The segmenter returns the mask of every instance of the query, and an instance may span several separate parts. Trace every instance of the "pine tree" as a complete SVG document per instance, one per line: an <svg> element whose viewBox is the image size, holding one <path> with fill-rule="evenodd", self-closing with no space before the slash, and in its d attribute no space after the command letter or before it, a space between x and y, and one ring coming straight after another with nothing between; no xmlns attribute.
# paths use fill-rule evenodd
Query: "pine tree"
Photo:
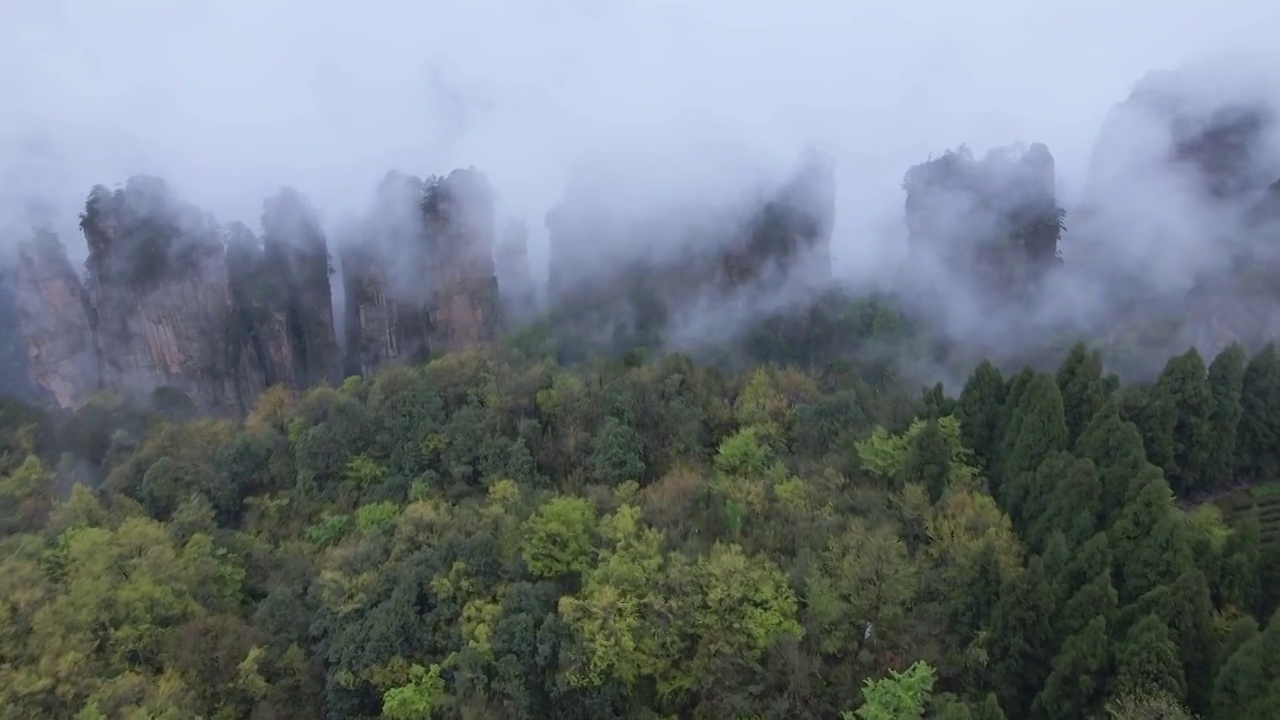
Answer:
<svg viewBox="0 0 1280 720"><path fill-rule="evenodd" d="M1115 520L1124 504L1133 481L1146 470L1156 470L1147 460L1140 433L1133 423L1122 420L1115 403L1107 402L1091 422L1077 443L1076 454L1093 461L1101 488L1099 518L1101 527L1108 527Z"/></svg>
<svg viewBox="0 0 1280 720"><path fill-rule="evenodd" d="M1135 693L1151 688L1157 688L1168 693L1178 702L1182 702L1186 695L1186 684L1178 648L1165 623L1158 617L1148 614L1139 619L1130 629L1116 651L1116 672L1113 689L1120 693Z"/></svg>
<svg viewBox="0 0 1280 720"><path fill-rule="evenodd" d="M1231 532L1223 548L1223 560L1219 582L1220 604L1232 605L1245 612L1252 612L1258 599L1259 591L1261 549L1260 526L1258 511L1256 507L1249 510Z"/></svg>
<svg viewBox="0 0 1280 720"><path fill-rule="evenodd" d="M1028 536L1032 543L1042 547L1051 532L1061 532L1069 548L1075 548L1085 542L1100 529L1099 521L1103 515L1101 503L1103 494L1094 464L1090 459L1072 459L1060 481L1051 486L1041 514L1032 524Z"/></svg>
<svg viewBox="0 0 1280 720"><path fill-rule="evenodd" d="M1114 559L1121 578L1120 595L1123 602L1130 603L1156 587L1173 583L1179 575L1193 568L1191 551L1184 519L1173 504L1173 498L1167 484L1157 473L1132 495L1109 531Z"/></svg>
<svg viewBox="0 0 1280 720"><path fill-rule="evenodd" d="M1212 704L1214 717L1244 720L1272 720L1280 715L1280 698L1273 690L1280 677L1280 668L1275 659L1280 657L1280 616L1273 616L1264 631L1246 641L1232 654L1218 671L1215 680Z"/></svg>
<svg viewBox="0 0 1280 720"><path fill-rule="evenodd" d="M1153 385L1135 384L1124 389L1119 398L1119 408L1122 417L1135 425L1139 431L1145 453L1150 462L1168 474L1174 469L1174 443L1173 434L1177 419L1174 397L1167 382L1158 382ZM1167 366L1162 379L1169 371Z"/></svg>
<svg viewBox="0 0 1280 720"><path fill-rule="evenodd" d="M1104 378L1101 357L1097 350L1089 351L1081 341L1075 345L1058 370L1056 380L1063 397L1065 418L1067 425L1069 442L1074 443L1114 390L1109 379Z"/></svg>
<svg viewBox="0 0 1280 720"><path fill-rule="evenodd" d="M1204 363L1198 352L1193 348L1186 353L1170 360L1157 384L1157 393L1172 402L1174 422L1171 432L1172 442L1171 464L1166 471L1169 483L1176 493L1184 495L1204 489L1207 485L1206 464L1209 458L1209 443L1212 439L1210 420L1213 404L1213 398L1209 386Z"/></svg>
<svg viewBox="0 0 1280 720"><path fill-rule="evenodd" d="M1261 352L1252 357L1246 367L1242 383L1241 407L1242 411L1237 437L1237 466L1245 472L1255 477L1274 477L1280 468L1280 359L1273 344L1268 344Z"/></svg>
<svg viewBox="0 0 1280 720"><path fill-rule="evenodd" d="M983 360L975 369L964 386L956 407L956 415L961 424L961 438L964 445L972 450L984 469L992 469L997 451L997 433L1002 405L1005 397L1006 387L999 371L990 361Z"/></svg>
<svg viewBox="0 0 1280 720"><path fill-rule="evenodd" d="M1032 473L1053 453L1067 449L1067 431L1061 393L1056 384L1046 374L1036 374L1028 381L1024 390L1018 394L1018 401L1013 411L1005 438L1003 499L1006 510L1015 521L1024 524L1029 519L1025 514L1025 505L1030 495L1034 479Z"/></svg>
<svg viewBox="0 0 1280 720"><path fill-rule="evenodd" d="M1220 353L1209 366L1208 381L1212 402L1209 418L1204 467L1204 479L1209 487L1219 487L1229 484L1234 475L1238 432L1242 414L1242 396L1246 357L1244 349L1238 343L1233 343Z"/></svg>
<svg viewBox="0 0 1280 720"><path fill-rule="evenodd" d="M1103 700L1111 662L1106 620L1102 617L1095 617L1079 632L1066 639L1052 662L1052 672L1033 702L1031 717L1047 720L1090 717L1100 706Z"/></svg>
<svg viewBox="0 0 1280 720"><path fill-rule="evenodd" d="M1054 592L1047 580L1040 558L1032 558L1026 570L1005 584L993 611L988 650L992 684L1007 715L1017 718L1025 717L1030 700L1042 688L1050 670L1049 664L1054 638L1051 620L1054 614Z"/></svg>
<svg viewBox="0 0 1280 720"><path fill-rule="evenodd" d="M911 440L904 466L904 476L907 482L919 482L928 489L931 499L935 503L941 499L947 487L951 471L951 450L939 424L938 417L935 415L930 417Z"/></svg>

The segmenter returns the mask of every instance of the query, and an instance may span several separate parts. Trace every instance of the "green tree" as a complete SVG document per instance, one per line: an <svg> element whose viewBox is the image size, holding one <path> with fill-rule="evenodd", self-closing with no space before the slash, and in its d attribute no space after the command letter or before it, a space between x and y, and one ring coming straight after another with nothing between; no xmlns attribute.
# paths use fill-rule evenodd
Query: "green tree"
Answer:
<svg viewBox="0 0 1280 720"><path fill-rule="evenodd" d="M1131 627L1116 652L1116 674L1113 684L1114 690L1122 694L1134 694L1150 689L1157 689L1168 693L1176 702L1183 702L1186 692L1186 684L1177 645L1164 621L1153 615L1145 615Z"/></svg>
<svg viewBox="0 0 1280 720"><path fill-rule="evenodd" d="M641 440L633 428L610 415L603 423L593 439L589 464L596 479L607 484L616 484L629 480L639 481L645 478L646 466L641 454Z"/></svg>
<svg viewBox="0 0 1280 720"><path fill-rule="evenodd" d="M420 665L413 665L409 672L410 680L408 684L389 689L383 696L382 715L393 720L427 720L433 716L440 707L445 694L445 684L441 674L442 670L440 664L433 664L428 668L424 668Z"/></svg>
<svg viewBox="0 0 1280 720"><path fill-rule="evenodd" d="M857 718L861 720L921 720L931 697L936 676L932 667L923 661L917 661L901 673L891 670L889 677L877 680L865 679L863 691L863 704L853 713L842 713L846 720Z"/></svg>
<svg viewBox="0 0 1280 720"><path fill-rule="evenodd" d="M997 434L1000 415L1006 389L999 370L989 361L983 360L975 369L964 386L957 403L956 414L961 426L961 438L965 446L971 449L982 468L993 469L999 438Z"/></svg>
<svg viewBox="0 0 1280 720"><path fill-rule="evenodd" d="M1242 398L1246 359L1246 353L1241 345L1233 343L1217 355L1208 369L1208 382L1211 398L1204 465L1204 479L1209 487L1226 485L1234 476L1238 433L1243 411Z"/></svg>
<svg viewBox="0 0 1280 720"><path fill-rule="evenodd" d="M1034 485L1034 472L1051 454L1067 449L1067 430L1061 393L1052 379L1048 375L1038 374L1030 379L1013 410L1005 439L1003 491L1001 495L1006 510L1014 521L1024 527L1030 519L1025 513Z"/></svg>
<svg viewBox="0 0 1280 720"><path fill-rule="evenodd" d="M1280 468L1280 361L1274 344L1268 344L1262 351L1252 357L1246 366L1242 383L1241 403L1242 411L1237 437L1237 467L1255 477L1275 477Z"/></svg>
<svg viewBox="0 0 1280 720"><path fill-rule="evenodd" d="M535 577L550 578L586 571L591 566L597 518L594 507L586 499L561 496L548 500L525 522L524 531L523 556L526 565Z"/></svg>
<svg viewBox="0 0 1280 720"><path fill-rule="evenodd" d="M1073 444L1098 412L1114 390L1109 378L1104 378L1101 357L1097 350L1088 350L1084 342L1076 344L1058 369L1056 380L1062 394L1069 443Z"/></svg>
<svg viewBox="0 0 1280 720"><path fill-rule="evenodd" d="M1032 704L1032 716L1042 718L1072 718L1089 717L1101 705L1111 665L1106 619L1097 617L1086 625L1084 629L1066 639L1052 662L1052 671Z"/></svg>
<svg viewBox="0 0 1280 720"><path fill-rule="evenodd" d="M940 499L947 488L951 473L950 462L951 453L938 421L937 417L930 417L919 432L911 439L904 465L904 475L907 482L919 482L928 489L931 498L935 503Z"/></svg>

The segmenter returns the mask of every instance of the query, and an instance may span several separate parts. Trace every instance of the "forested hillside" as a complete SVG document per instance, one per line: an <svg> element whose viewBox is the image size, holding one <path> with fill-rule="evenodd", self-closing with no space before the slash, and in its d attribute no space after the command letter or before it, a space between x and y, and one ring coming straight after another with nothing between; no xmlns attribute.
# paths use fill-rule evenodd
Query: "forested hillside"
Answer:
<svg viewBox="0 0 1280 720"><path fill-rule="evenodd" d="M873 352L854 362L823 359L839 328L790 326L794 336L759 345L793 350L787 362L734 367L638 353L562 367L531 332L495 347L305 390L268 389L245 420L199 419L185 399L160 391L143 407L103 393L76 410L47 415L11 400L0 415L0 718L148 718L764 718L997 720L1078 718L1260 720L1280 717L1280 517L1268 500L1280 466L1280 357L1271 345L1250 357L1235 344L1207 363L1193 350L1174 358L1151 385L1122 385L1084 345L1062 357L1057 372L1004 375L990 362L976 366L964 388L907 388ZM884 333L893 319L863 304L848 314Z"/></svg>

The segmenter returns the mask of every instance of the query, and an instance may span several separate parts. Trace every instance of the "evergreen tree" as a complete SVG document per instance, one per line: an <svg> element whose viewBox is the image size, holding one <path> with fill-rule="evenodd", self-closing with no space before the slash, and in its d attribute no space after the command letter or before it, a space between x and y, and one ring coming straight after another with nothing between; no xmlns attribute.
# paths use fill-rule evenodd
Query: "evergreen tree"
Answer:
<svg viewBox="0 0 1280 720"><path fill-rule="evenodd" d="M1206 464L1209 458L1209 443L1213 438L1210 421L1213 405L1213 398L1209 386L1204 363L1198 352L1193 347L1184 355L1171 359L1157 385L1172 402L1175 420L1172 432L1172 465L1168 472L1168 481L1176 493L1183 495L1204 489L1207 485Z"/></svg>
<svg viewBox="0 0 1280 720"><path fill-rule="evenodd" d="M1135 425L1139 431L1147 459L1168 475L1175 470L1175 458L1174 428L1177 422L1177 410L1169 382L1162 382L1170 372L1170 366L1176 366L1176 359L1171 359L1159 381L1153 385L1134 385L1127 388L1121 393L1119 406L1122 417Z"/></svg>
<svg viewBox="0 0 1280 720"><path fill-rule="evenodd" d="M1118 515L1129 493L1130 486L1138 476L1146 470L1154 469L1147 460L1141 435L1135 425L1122 419L1115 403L1108 401L1093 419L1078 441L1076 451L1079 456L1093 461L1102 490L1099 502L1101 527L1108 527Z"/></svg>
<svg viewBox="0 0 1280 720"><path fill-rule="evenodd" d="M951 471L951 449L935 415L930 417L921 429L912 437L904 466L904 476L907 482L919 482L928 489L931 499L936 503L946 490Z"/></svg>
<svg viewBox="0 0 1280 720"><path fill-rule="evenodd" d="M1101 502L1103 493L1093 461L1086 459L1074 459L1069 464L1060 480L1047 488L1049 493L1042 510L1030 527L1027 538L1034 544L1045 542L1051 532L1061 532L1069 548L1077 547L1094 535L1100 528L1099 522L1103 515ZM1041 489L1045 489L1044 480L1038 477ZM1072 458L1069 454L1063 453L1068 458Z"/></svg>
<svg viewBox="0 0 1280 720"><path fill-rule="evenodd" d="M1212 705L1214 718L1230 718L1234 720L1271 720L1280 716L1280 698L1273 690L1280 677L1280 666L1276 661L1280 654L1280 616L1273 616L1264 631L1241 644L1218 671L1215 680Z"/></svg>
<svg viewBox="0 0 1280 720"><path fill-rule="evenodd" d="M1206 484L1211 488L1229 484L1234 475L1238 432L1243 412L1242 397L1246 358L1246 353L1241 345L1234 343L1218 354L1209 367L1208 378L1211 401L1206 444L1206 453L1203 471Z"/></svg>
<svg viewBox="0 0 1280 720"><path fill-rule="evenodd" d="M988 651L992 684L1006 713L1013 717L1025 717L1030 699L1042 688L1049 673L1054 634L1050 621L1054 614L1054 591L1046 578L1040 558L1033 558L1024 572L1006 583L993 610Z"/></svg>
<svg viewBox="0 0 1280 720"><path fill-rule="evenodd" d="M961 438L964 445L970 448L983 467L993 469L998 439L997 433L1000 422L1001 408L1005 397L1006 387L999 371L990 361L983 360L971 374L960 395L956 408L956 415L961 424Z"/></svg>
<svg viewBox="0 0 1280 720"><path fill-rule="evenodd" d="M1114 390L1109 379L1104 377L1101 357L1097 350L1089 351L1082 341L1075 345L1059 368L1056 379L1062 394L1069 442L1074 443Z"/></svg>
<svg viewBox="0 0 1280 720"><path fill-rule="evenodd" d="M1166 625L1160 618L1148 614L1139 619L1130 629L1116 651L1116 673L1113 683L1113 690L1122 693L1133 693L1153 688L1167 692L1179 703L1186 697L1186 686L1182 665L1177 646Z"/></svg>
<svg viewBox="0 0 1280 720"><path fill-rule="evenodd" d="M1018 396L1005 438L1003 498L1006 510L1013 519L1024 526L1029 519L1024 512L1034 484L1033 472L1052 454L1067 448L1067 433L1061 394L1056 384L1047 375L1037 374L1032 377Z"/></svg>
<svg viewBox="0 0 1280 720"><path fill-rule="evenodd" d="M1123 603L1132 602L1155 587L1172 584L1176 578L1193 567L1185 522L1174 506L1172 495L1166 482L1157 474L1133 494L1109 532L1115 560L1121 577L1120 594Z"/></svg>
<svg viewBox="0 0 1280 720"><path fill-rule="evenodd" d="M1242 412L1237 436L1236 463L1241 470L1255 477L1274 477L1280 469L1280 361L1274 344L1268 344L1261 352L1253 356L1247 364L1242 382L1241 406Z"/></svg>
<svg viewBox="0 0 1280 720"><path fill-rule="evenodd" d="M1052 672L1047 679L1042 690L1036 695L1032 707L1031 717L1052 720L1063 718L1083 718L1092 716L1101 705L1104 698L1111 662L1106 620L1100 616L1090 621L1083 630L1067 638L1052 662Z"/></svg>
<svg viewBox="0 0 1280 720"><path fill-rule="evenodd" d="M1260 526L1257 507L1252 507L1229 534L1223 549L1223 560L1219 582L1220 604L1232 605L1245 612L1253 612L1260 590Z"/></svg>

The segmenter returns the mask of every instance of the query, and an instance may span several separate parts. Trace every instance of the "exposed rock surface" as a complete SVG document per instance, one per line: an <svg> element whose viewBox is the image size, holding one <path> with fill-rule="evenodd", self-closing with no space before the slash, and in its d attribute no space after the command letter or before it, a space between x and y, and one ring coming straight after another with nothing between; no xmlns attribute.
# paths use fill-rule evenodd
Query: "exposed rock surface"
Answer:
<svg viewBox="0 0 1280 720"><path fill-rule="evenodd" d="M495 234L492 190L486 178L474 169L460 169L427 184L423 206L429 252L428 278L432 289L429 346L433 354L458 351L475 347L493 339L502 322L494 257Z"/></svg>
<svg viewBox="0 0 1280 720"><path fill-rule="evenodd" d="M90 311L87 293L67 257L64 246L52 232L38 231L33 239L21 245L18 250L13 289L17 322L13 338L21 344L27 361L23 368L32 383L63 407L79 406L101 383L101 371L90 325Z"/></svg>
<svg viewBox="0 0 1280 720"><path fill-rule="evenodd" d="M330 280L332 273L326 240L314 212L296 190L287 187L266 201L262 218L265 269L280 288L282 296L276 299L281 302L295 361L295 381L302 386L323 382L340 383L342 372L342 356L336 340Z"/></svg>
<svg viewBox="0 0 1280 720"><path fill-rule="evenodd" d="M974 274L982 284L1012 290L1041 275L1059 262L1058 246L1065 212L1057 206L1054 161L1046 145L1036 143L1027 148L1009 147L992 150L980 161L974 159L969 149L962 147L909 169L902 183L906 193L905 214L909 241L913 251L925 250L936 255L948 268Z"/></svg>
<svg viewBox="0 0 1280 720"><path fill-rule="evenodd" d="M562 201L546 216L551 244L548 298L554 310L567 318L566 343L588 349L615 349L628 346L696 343L733 332L735 313L748 313L753 305L822 283L830 276L830 242L834 216L834 183L831 165L813 154L782 184L771 187L763 183L759 192L723 205L700 204L687 198L640 212L617 200L628 192L590 175L575 178ZM716 327L690 326L690 317L721 317Z"/></svg>

